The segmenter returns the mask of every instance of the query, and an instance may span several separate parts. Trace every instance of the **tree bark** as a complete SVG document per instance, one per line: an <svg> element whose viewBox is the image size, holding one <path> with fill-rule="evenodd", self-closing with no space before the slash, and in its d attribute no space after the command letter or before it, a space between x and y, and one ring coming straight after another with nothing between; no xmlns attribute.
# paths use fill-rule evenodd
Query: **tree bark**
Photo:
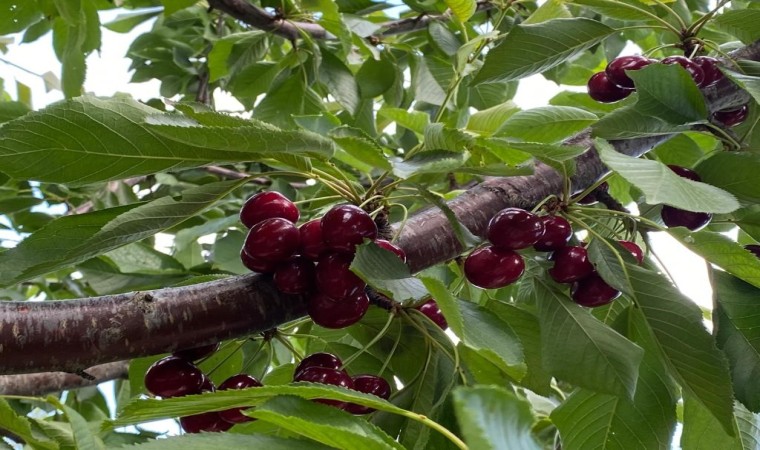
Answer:
<svg viewBox="0 0 760 450"><path fill-rule="evenodd" d="M63 372L48 372L0 376L0 395L13 395L40 396L60 391L96 385L103 382L127 377L129 361L118 361L92 367L85 370L86 376Z"/></svg>

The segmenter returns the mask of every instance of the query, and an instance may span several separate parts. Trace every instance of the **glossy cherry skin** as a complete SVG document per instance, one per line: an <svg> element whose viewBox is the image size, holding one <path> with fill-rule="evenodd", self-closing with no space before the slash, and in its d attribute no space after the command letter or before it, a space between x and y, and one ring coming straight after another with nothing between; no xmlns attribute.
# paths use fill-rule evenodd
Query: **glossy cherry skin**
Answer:
<svg viewBox="0 0 760 450"><path fill-rule="evenodd" d="M654 62L654 61L646 57L638 55L632 55L630 56L624 56L616 58L607 65L605 72L610 82L622 88L626 88L630 89L634 88L634 81L626 74L625 70L638 70Z"/></svg>
<svg viewBox="0 0 760 450"><path fill-rule="evenodd" d="M475 250L469 255L464 262L464 270L465 276L472 284L485 289L492 289L504 287L518 280L523 273L525 268L524 261L520 255L514 251L510 250L504 250L491 246L485 246Z"/></svg>
<svg viewBox="0 0 760 450"><path fill-rule="evenodd" d="M224 381L219 385L218 390L241 389L252 387L259 387L263 385L254 377L247 374L238 374L230 377ZM256 419L243 415L241 411L245 409L245 406L240 408L234 408L222 411L219 412L220 417L224 420L233 424L248 422Z"/></svg>
<svg viewBox="0 0 760 450"><path fill-rule="evenodd" d="M487 232L487 237L493 246L505 250L514 250L526 248L536 243L544 235L544 225L539 217L525 210L517 208L507 208L498 212L489 222Z"/></svg>
<svg viewBox="0 0 760 450"><path fill-rule="evenodd" d="M719 68L719 61L715 58L707 56L696 56L691 60L701 68L705 76L703 81L700 87L707 87L716 83L725 77Z"/></svg>
<svg viewBox="0 0 760 450"><path fill-rule="evenodd" d="M325 245L330 249L348 253L355 253L355 247L363 242L365 238L372 240L376 240L378 231L374 220L370 217L368 213L354 205L346 204L336 206L329 210L321 220L322 230L322 234Z"/></svg>
<svg viewBox="0 0 760 450"><path fill-rule="evenodd" d="M679 176L685 178L698 182L702 180L698 173L688 168L680 166L674 165L668 165L669 170L670 169Z"/></svg>
<svg viewBox="0 0 760 450"><path fill-rule="evenodd" d="M263 191L249 198L244 204L240 212L240 218L242 223L248 228L252 227L263 220L271 218L282 218L294 223L298 221L300 213L297 207L294 203L278 192L274 191Z"/></svg>
<svg viewBox="0 0 760 450"><path fill-rule="evenodd" d="M300 244L300 234L298 228L291 222L285 219L279 218L271 218L258 223L250 229L245 241L243 249L250 256L255 259L259 259L274 262L282 262L287 260L294 255L299 248Z"/></svg>
<svg viewBox="0 0 760 450"><path fill-rule="evenodd" d="M304 257L294 257L294 258L279 265L275 271L273 278L275 285L279 291L288 294L302 294L307 293L315 289L316 281L316 274L314 262Z"/></svg>
<svg viewBox="0 0 760 450"><path fill-rule="evenodd" d="M595 307L605 305L619 297L621 293L607 284L598 274L595 273L575 283L571 286L571 297L574 302L582 306L591 307Z"/></svg>
<svg viewBox="0 0 760 450"><path fill-rule="evenodd" d="M180 424L185 432L189 433L212 432L221 432L229 430L233 425L233 424L222 419L219 412L208 412L204 413L182 417L180 419Z"/></svg>
<svg viewBox="0 0 760 450"><path fill-rule="evenodd" d="M593 273L594 268L588 258L587 250L583 247L579 246L566 246L556 251L552 254L550 259L554 261L554 266L548 272L551 277L558 283L572 283L584 279Z"/></svg>
<svg viewBox="0 0 760 450"><path fill-rule="evenodd" d="M201 393L206 392L213 392L217 389L216 388L210 378L204 372L203 377L203 381L201 385Z"/></svg>
<svg viewBox="0 0 760 450"><path fill-rule="evenodd" d="M343 371L329 368L315 366L311 366L300 372L298 376L294 381L311 382L316 383L333 385L350 389L354 389L354 384L352 378ZM340 408L345 407L347 403L338 400L316 399L315 401Z"/></svg>
<svg viewBox="0 0 760 450"><path fill-rule="evenodd" d="M200 393L204 382L203 372L191 362L184 359L173 356L169 356L161 359L152 364L146 372L144 381L147 390L154 395L166 398L175 397Z"/></svg>
<svg viewBox="0 0 760 450"><path fill-rule="evenodd" d="M343 370L342 368L343 364L340 358L333 354L325 352L318 352L307 356L299 363L294 372L294 379L297 379L304 370L309 367L321 367L339 370Z"/></svg>
<svg viewBox="0 0 760 450"><path fill-rule="evenodd" d="M273 273L278 265L278 262L267 261L251 257L245 250L243 247L240 254L242 264L251 271L259 273Z"/></svg>
<svg viewBox="0 0 760 450"><path fill-rule="evenodd" d="M392 252L401 259L402 262L406 263L406 255L403 249L388 241L383 239L376 239L375 242L377 245L384 249Z"/></svg>
<svg viewBox="0 0 760 450"><path fill-rule="evenodd" d="M661 212L661 217L665 225L670 228L681 226L693 231L697 231L703 228L709 223L712 217L712 213L694 212L684 210L667 205L663 205Z"/></svg>
<svg viewBox="0 0 760 450"><path fill-rule="evenodd" d="M754 244L748 244L750 245L745 245L744 248L752 253L757 257L760 258L760 245Z"/></svg>
<svg viewBox="0 0 760 450"><path fill-rule="evenodd" d="M326 253L321 256L316 267L316 285L318 290L333 299L338 300L364 292L366 283L349 269L352 261L353 257L349 255L341 253Z"/></svg>
<svg viewBox="0 0 760 450"><path fill-rule="evenodd" d="M433 321L438 327L444 330L448 328L448 324L439 307L437 303L434 299L429 299L424 303L415 308Z"/></svg>
<svg viewBox="0 0 760 450"><path fill-rule="evenodd" d="M540 219L544 226L544 234L533 246L536 251L554 251L566 246L573 233L572 226L567 220L560 216L542 216Z"/></svg>
<svg viewBox="0 0 760 450"><path fill-rule="evenodd" d="M617 242L629 251L634 257L640 266L643 262L644 258L644 254L642 250L636 243L629 241L621 240Z"/></svg>
<svg viewBox="0 0 760 450"><path fill-rule="evenodd" d="M732 127L740 124L744 122L748 116L749 108L746 104L736 109L730 110L718 111L712 114L713 120L721 124L725 127Z"/></svg>
<svg viewBox="0 0 760 450"><path fill-rule="evenodd" d="M383 378L375 375L367 374L353 376L354 390L364 393L371 394L386 400L390 398L391 392L391 388L388 382ZM368 414L376 409L352 403L348 403L344 408L347 412L357 415Z"/></svg>
<svg viewBox="0 0 760 450"><path fill-rule="evenodd" d="M321 219L315 219L301 225L299 228L300 236L300 254L305 257L314 261L316 261L327 248L323 241L322 232Z"/></svg>
<svg viewBox="0 0 760 450"><path fill-rule="evenodd" d="M598 72L591 76L587 84L588 94L596 101L604 103L612 103L623 99L629 96L634 90L622 88L610 81L605 72Z"/></svg>
<svg viewBox="0 0 760 450"><path fill-rule="evenodd" d="M317 293L310 298L308 306L308 314L315 323L326 328L337 329L347 327L357 322L364 316L368 309L370 304L368 296L363 292L361 292L337 301L329 297L323 293Z"/></svg>
<svg viewBox="0 0 760 450"><path fill-rule="evenodd" d="M209 356L218 350L220 346L219 342L206 345L197 347L178 350L172 353L174 354L172 355L189 361L196 361L200 360Z"/></svg>
<svg viewBox="0 0 760 450"><path fill-rule="evenodd" d="M705 75L700 65L689 59L683 56L671 56L665 58L660 62L663 64L670 65L677 64L683 67L690 75L693 80L698 86L702 86L705 81Z"/></svg>

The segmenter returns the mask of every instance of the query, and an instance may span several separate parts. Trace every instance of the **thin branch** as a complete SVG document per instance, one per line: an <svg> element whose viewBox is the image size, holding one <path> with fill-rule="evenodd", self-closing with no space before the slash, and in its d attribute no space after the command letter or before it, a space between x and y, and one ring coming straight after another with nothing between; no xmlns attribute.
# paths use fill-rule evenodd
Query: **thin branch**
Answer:
<svg viewBox="0 0 760 450"><path fill-rule="evenodd" d="M46 394L96 385L103 382L118 379L126 379L128 374L128 361L119 361L91 367L84 371L91 377L89 379L76 374L63 372L48 372L14 375L6 375L0 376L0 395L10 395L41 396Z"/></svg>

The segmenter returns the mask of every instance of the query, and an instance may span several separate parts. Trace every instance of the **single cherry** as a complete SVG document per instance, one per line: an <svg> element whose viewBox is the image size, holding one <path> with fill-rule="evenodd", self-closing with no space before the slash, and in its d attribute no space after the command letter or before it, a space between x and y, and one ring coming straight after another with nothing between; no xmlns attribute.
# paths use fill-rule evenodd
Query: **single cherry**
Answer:
<svg viewBox="0 0 760 450"><path fill-rule="evenodd" d="M388 382L383 378L375 375L367 374L353 376L354 390L364 393L371 394L386 400L390 398L391 392L391 388ZM347 412L357 415L368 414L376 409L352 403L348 403L344 408Z"/></svg>
<svg viewBox="0 0 760 450"><path fill-rule="evenodd" d="M632 55L630 56L624 56L616 58L607 65L605 72L609 81L622 88L626 88L630 89L634 88L634 81L626 74L626 70L638 70L654 62L654 61L646 57L638 55Z"/></svg>
<svg viewBox="0 0 760 450"><path fill-rule="evenodd" d="M629 96L634 90L622 88L611 82L605 72L598 72L591 76L587 84L588 94L596 101L604 103L612 103L623 99Z"/></svg>
<svg viewBox="0 0 760 450"><path fill-rule="evenodd" d="M514 250L526 248L536 243L544 235L544 225L539 217L525 210L518 208L507 208L500 211L490 220L487 230L487 238L496 248L507 250Z"/></svg>
<svg viewBox="0 0 760 450"><path fill-rule="evenodd" d="M696 56L691 60L701 68L705 76L703 81L700 87L704 88L712 85L724 78L724 74L719 70L719 61L715 58L707 56Z"/></svg>
<svg viewBox="0 0 760 450"><path fill-rule="evenodd" d="M554 251L566 246L573 233L572 226L567 220L560 216L553 216L549 215L540 217L545 229L543 236L533 245L534 249L538 251Z"/></svg>
<svg viewBox="0 0 760 450"><path fill-rule="evenodd" d="M575 283L571 286L571 296L574 302L582 306L591 307L601 306L609 303L618 297L621 293L607 284L598 274L595 273Z"/></svg>
<svg viewBox="0 0 760 450"><path fill-rule="evenodd" d="M618 243L629 251L634 257L637 261L640 266L643 262L644 258L644 254L642 250L636 243L629 241L623 240L619 240Z"/></svg>
<svg viewBox="0 0 760 450"><path fill-rule="evenodd" d="M259 387L263 385L254 377L247 374L241 373L228 378L219 385L218 390L241 389L252 387ZM240 408L236 408L220 411L219 414L222 419L233 424L253 421L254 419L245 415L240 412L246 408L241 406Z"/></svg>
<svg viewBox="0 0 760 450"><path fill-rule="evenodd" d="M300 236L300 254L305 257L310 259L316 261L319 257L327 248L324 243L322 233L321 219L315 219L301 225L299 228Z"/></svg>
<svg viewBox="0 0 760 450"><path fill-rule="evenodd" d="M392 252L401 259L402 262L406 263L406 255L403 249L388 241L383 239L376 239L375 242L377 245L384 249Z"/></svg>
<svg viewBox="0 0 760 450"><path fill-rule="evenodd" d="M343 371L324 367L312 366L301 371L294 381L309 382L324 384L333 385L349 389L353 389L354 385L351 377ZM339 400L317 399L315 401L340 408L345 407L347 403Z"/></svg>
<svg viewBox="0 0 760 450"><path fill-rule="evenodd" d="M209 412L188 416L180 417L180 424L183 430L188 433L213 432L221 432L229 430L233 425L233 424L222 419L219 412Z"/></svg>
<svg viewBox="0 0 760 450"><path fill-rule="evenodd" d="M274 191L263 191L249 198L244 204L240 212L240 218L242 223L248 228L252 227L263 220L273 218L282 218L294 223L298 221L300 213L296 205L287 198L278 192Z"/></svg>
<svg viewBox="0 0 760 450"><path fill-rule="evenodd" d="M275 271L273 278L275 285L279 291L288 294L303 294L309 292L314 289L316 280L315 269L314 263L307 258L299 256L280 264Z"/></svg>
<svg viewBox="0 0 760 450"><path fill-rule="evenodd" d="M200 369L191 362L184 359L173 356L169 356L161 359L152 364L147 370L145 375L144 382L148 391L154 395L166 398L175 397L200 393L204 381L203 374Z"/></svg>
<svg viewBox="0 0 760 450"><path fill-rule="evenodd" d="M466 259L464 263L464 272L467 279L475 285L485 289L492 289L504 287L518 280L524 271L525 265L521 256L516 251L499 249L493 246L484 246L471 253Z"/></svg>
<svg viewBox="0 0 760 450"><path fill-rule="evenodd" d="M202 346L184 349L173 352L173 356L184 359L190 361L197 361L205 358L209 356L215 352L220 348L220 342L214 343Z"/></svg>
<svg viewBox="0 0 760 450"><path fill-rule="evenodd" d="M437 303L434 299L429 299L424 303L416 308L418 310L433 321L440 328L444 330L448 328L448 324L439 307Z"/></svg>
<svg viewBox="0 0 760 450"><path fill-rule="evenodd" d="M712 116L713 120L721 124L725 127L732 127L740 124L744 122L748 116L749 108L747 104L746 104L736 109L719 111L713 113Z"/></svg>
<svg viewBox="0 0 760 450"><path fill-rule="evenodd" d="M338 370L342 370L343 363L340 358L333 354L324 352L318 352L307 356L299 363L294 372L294 379L298 378L301 372L311 366L328 368Z"/></svg>
<svg viewBox="0 0 760 450"><path fill-rule="evenodd" d="M368 309L370 304L368 296L363 292L355 294L337 301L320 292L312 296L309 301L308 308L308 314L315 323L326 328L337 329L347 327L357 322L364 316Z"/></svg>
<svg viewBox="0 0 760 450"><path fill-rule="evenodd" d="M258 223L251 228L245 240L243 249L250 256L255 259L260 259L273 262L282 262L287 260L296 253L299 248L300 242L300 235L299 231L292 222L282 218L270 218Z"/></svg>
<svg viewBox="0 0 760 450"><path fill-rule="evenodd" d="M275 270L278 264L277 262L267 261L250 256L243 247L240 254L242 264L251 271L259 273L273 273Z"/></svg>
<svg viewBox="0 0 760 450"><path fill-rule="evenodd" d="M349 269L353 258L351 255L340 253L326 253L320 257L316 267L316 285L318 290L333 299L338 300L364 292L366 283Z"/></svg>
<svg viewBox="0 0 760 450"><path fill-rule="evenodd" d="M702 69L698 64L686 57L677 55L664 58L661 62L663 64L670 65L677 64L683 67L690 75L693 80L698 86L702 86L705 81L705 75Z"/></svg>
<svg viewBox="0 0 760 450"><path fill-rule="evenodd" d="M354 205L347 204L336 206L330 209L321 219L322 231L323 240L328 248L334 250L349 253L355 252L355 247L363 242L365 238L372 240L376 239L378 230L374 221L367 212Z"/></svg>
<svg viewBox="0 0 760 450"><path fill-rule="evenodd" d="M703 228L709 223L712 217L712 213L694 212L684 210L667 205L663 205L661 212L661 217L665 225L670 228L681 226L693 231L697 231Z"/></svg>
<svg viewBox="0 0 760 450"><path fill-rule="evenodd" d="M551 255L550 259L554 261L554 266L548 272L551 277L559 283L572 283L583 279L592 274L594 268L588 258L587 250L583 247L579 246L567 246L557 250Z"/></svg>

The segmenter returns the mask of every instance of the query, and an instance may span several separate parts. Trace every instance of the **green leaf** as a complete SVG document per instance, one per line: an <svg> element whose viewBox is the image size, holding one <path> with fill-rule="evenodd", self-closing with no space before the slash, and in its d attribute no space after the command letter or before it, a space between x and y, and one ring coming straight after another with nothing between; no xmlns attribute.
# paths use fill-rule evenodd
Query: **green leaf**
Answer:
<svg viewBox="0 0 760 450"><path fill-rule="evenodd" d="M168 16L178 11L192 6L197 3L197 0L161 0L161 3L164 7L164 15Z"/></svg>
<svg viewBox="0 0 760 450"><path fill-rule="evenodd" d="M425 59L415 54L410 54L411 84L414 94L415 100L419 102L425 102L434 105L442 105L446 97L446 93L432 73Z"/></svg>
<svg viewBox="0 0 760 450"><path fill-rule="evenodd" d="M424 133L424 148L427 150L444 150L454 152L460 152L467 148L472 140L472 136L460 130L446 127L440 123L433 123L426 126Z"/></svg>
<svg viewBox="0 0 760 450"><path fill-rule="evenodd" d="M537 280L533 294L538 307L542 346L545 364L548 371L558 378L584 388L599 392L632 397L636 389L639 365L643 356L642 349L595 318L586 310L574 303L542 280Z"/></svg>
<svg viewBox="0 0 760 450"><path fill-rule="evenodd" d="M8 402L4 398L0 397L0 424L2 429L20 438L29 445L36 449L48 450L56 450L60 447L56 443L43 438L33 431L30 423L28 419L16 413Z"/></svg>
<svg viewBox="0 0 760 450"><path fill-rule="evenodd" d="M426 296L427 292L421 281L411 276L408 266L392 252L382 248L372 241L357 247L357 251L351 266L351 270L364 280L368 284L388 296L401 303L406 303L411 300L419 300Z"/></svg>
<svg viewBox="0 0 760 450"><path fill-rule="evenodd" d="M629 106L614 111L601 118L593 127L593 135L599 137L607 139L628 139L661 136L689 130L691 128L686 125L675 125L653 116L641 113L634 107Z"/></svg>
<svg viewBox="0 0 760 450"><path fill-rule="evenodd" d="M629 76L634 81L638 95L638 101L635 106L636 110L645 115L650 115L676 125L706 121L708 113L704 97L687 71L677 64L652 64L640 70L630 71Z"/></svg>
<svg viewBox="0 0 760 450"><path fill-rule="evenodd" d="M102 26L114 32L121 33L127 33L129 32L139 25L155 17L161 13L160 11L140 11L123 14L119 14L112 20ZM190 0L194 3L196 0Z"/></svg>
<svg viewBox="0 0 760 450"><path fill-rule="evenodd" d="M84 26L80 24L72 25L59 18L54 21L53 33L54 39L62 47L62 51L59 56L62 64L61 82L64 95L68 98L76 97L82 94L82 88L86 74L86 66L85 55L82 47L84 43L86 30Z"/></svg>
<svg viewBox="0 0 760 450"><path fill-rule="evenodd" d="M333 448L311 441L258 434L251 435L234 433L204 433L200 434L187 434L166 439L159 439L128 447L129 450L207 450L211 448L246 449L291 450L328 450Z"/></svg>
<svg viewBox="0 0 760 450"><path fill-rule="evenodd" d="M355 128L345 127L340 127L330 131L329 136L334 141L347 153L361 162L369 166L369 172L373 169L387 170L391 170L391 164L385 156L383 148L374 141L363 131Z"/></svg>
<svg viewBox="0 0 760 450"><path fill-rule="evenodd" d="M7 102L0 102L0 124L4 123L22 116L28 113L30 110L25 104L18 102L14 102L11 101Z"/></svg>
<svg viewBox="0 0 760 450"><path fill-rule="evenodd" d="M702 212L729 213L739 208L739 203L732 195L720 189L710 185L686 179L677 175L665 165L657 161L635 158L616 152L607 142L597 139L595 146L603 162L643 193L648 204L665 204L689 211Z"/></svg>
<svg viewBox="0 0 760 450"><path fill-rule="evenodd" d="M760 20L760 9L743 9L729 10L713 18L711 23L720 29L738 38L744 43L748 45L760 38L760 29L757 25Z"/></svg>
<svg viewBox="0 0 760 450"><path fill-rule="evenodd" d="M711 450L715 449L728 450L744 450L757 449L760 444L760 421L756 415L749 412L737 405L735 409L736 420L734 424L734 435L727 434L721 425L709 411L694 398L684 395L683 430L680 443L682 448L692 450Z"/></svg>
<svg viewBox="0 0 760 450"><path fill-rule="evenodd" d="M699 174L704 182L725 190L734 195L741 201L751 204L760 203L760 187L757 182L757 175L760 171L760 155L749 152L714 152L699 163L695 169Z"/></svg>
<svg viewBox="0 0 760 450"><path fill-rule="evenodd" d="M476 0L445 0L447 7L452 11L454 15L459 21L464 22L468 20L474 13L476 9Z"/></svg>
<svg viewBox="0 0 760 450"><path fill-rule="evenodd" d="M378 110L378 115L394 122L399 126L409 129L419 134L423 134L430 121L430 115L419 111L409 111L402 109L385 107Z"/></svg>
<svg viewBox="0 0 760 450"><path fill-rule="evenodd" d="M545 143L553 143L558 142L569 136L576 134L594 123L597 119L596 115L578 108L563 106L546 106L518 112L510 116L499 131L498 135L530 142Z"/></svg>
<svg viewBox="0 0 760 450"><path fill-rule="evenodd" d="M569 10L566 5L564 0L548 0L541 5L522 23L525 24L532 24L544 22L552 19L565 18L572 18L573 14Z"/></svg>
<svg viewBox="0 0 760 450"><path fill-rule="evenodd" d="M685 394L693 396L701 402L718 420L727 432L732 433L733 409L733 396L728 365L725 355L717 348L714 340L704 327L700 309L660 275L637 266L628 265L631 282L635 291L634 301L638 307L638 313L644 317L653 337L673 376L683 388Z"/></svg>
<svg viewBox="0 0 760 450"><path fill-rule="evenodd" d="M599 22L584 18L574 18L572 19L557 19L531 25L519 25L512 28L502 43L487 54L483 67L474 79L473 83L514 80L543 72L572 58L600 42L615 30Z"/></svg>
<svg viewBox="0 0 760 450"><path fill-rule="evenodd" d="M725 75L740 87L751 95L756 102L760 103L760 77L746 75L725 69L723 71Z"/></svg>
<svg viewBox="0 0 760 450"><path fill-rule="evenodd" d="M630 4L623 1L595 0L571 0L570 3L584 6L591 10L609 18L625 21L650 22L656 20L651 16L657 11L647 11L650 9L641 2L637 2Z"/></svg>
<svg viewBox="0 0 760 450"><path fill-rule="evenodd" d="M537 450L542 448L533 437L531 429L535 420L532 412L530 403L503 388L494 386L477 386L475 387L460 387L454 391L454 402L459 423L466 442L470 448L481 450L498 450L505 449Z"/></svg>
<svg viewBox="0 0 760 450"><path fill-rule="evenodd" d="M485 136L489 136L497 132L510 117L521 109L512 101L505 102L483 110L473 113L470 117L467 124L467 129L481 134Z"/></svg>
<svg viewBox="0 0 760 450"><path fill-rule="evenodd" d="M451 330L456 336L463 336L465 332L465 324L459 304L463 301L454 296L451 291L441 280L427 276L420 276L419 278L432 297L437 303Z"/></svg>
<svg viewBox="0 0 760 450"><path fill-rule="evenodd" d="M428 173L439 173L443 174L454 171L462 166L470 156L469 152L434 151L436 150L419 153L408 160L392 162L393 170L393 174L400 178L410 178L416 175Z"/></svg>
<svg viewBox="0 0 760 450"><path fill-rule="evenodd" d="M603 241L599 238L591 241L588 247L588 257L601 277L611 286L629 296L633 291L624 262L634 263L636 262L630 253L620 245L614 244L610 241ZM608 246L612 245L614 250Z"/></svg>
<svg viewBox="0 0 760 450"><path fill-rule="evenodd" d="M48 402L56 406L63 411L70 425L75 444L78 450L105 450L105 446L101 439L95 434L86 420L74 409L62 403L55 397L49 396L47 399Z"/></svg>
<svg viewBox="0 0 760 450"><path fill-rule="evenodd" d="M330 93L351 115L355 114L360 103L359 88L353 75L346 65L331 52L324 50L322 53L322 61L319 70L319 80L326 85Z"/></svg>
<svg viewBox="0 0 760 450"><path fill-rule="evenodd" d="M359 91L362 98L373 98L382 94L392 87L395 81L396 74L396 70L393 64L387 58L382 58L379 60L368 58L362 65L356 75L356 82L358 85Z"/></svg>
<svg viewBox="0 0 760 450"><path fill-rule="evenodd" d="M22 31L39 20L42 16L42 12L36 2L26 1L15 1L13 2L3 2L0 6L0 36L16 33Z"/></svg>
<svg viewBox="0 0 760 450"><path fill-rule="evenodd" d="M244 183L246 179L212 183L185 190L180 198L163 197L148 203L135 204L100 210L84 214L64 216L52 222L26 238L16 247L0 254L0 283L5 286L81 262L124 245L139 241L178 224L204 210Z"/></svg>
<svg viewBox="0 0 760 450"><path fill-rule="evenodd" d="M757 300L760 296L760 289L744 282L720 271L713 271L712 275L717 307L714 312L715 332L718 345L726 354L730 365L735 397L752 412L760 412L760 392L757 388L757 379L760 374L760 318L757 314Z"/></svg>

